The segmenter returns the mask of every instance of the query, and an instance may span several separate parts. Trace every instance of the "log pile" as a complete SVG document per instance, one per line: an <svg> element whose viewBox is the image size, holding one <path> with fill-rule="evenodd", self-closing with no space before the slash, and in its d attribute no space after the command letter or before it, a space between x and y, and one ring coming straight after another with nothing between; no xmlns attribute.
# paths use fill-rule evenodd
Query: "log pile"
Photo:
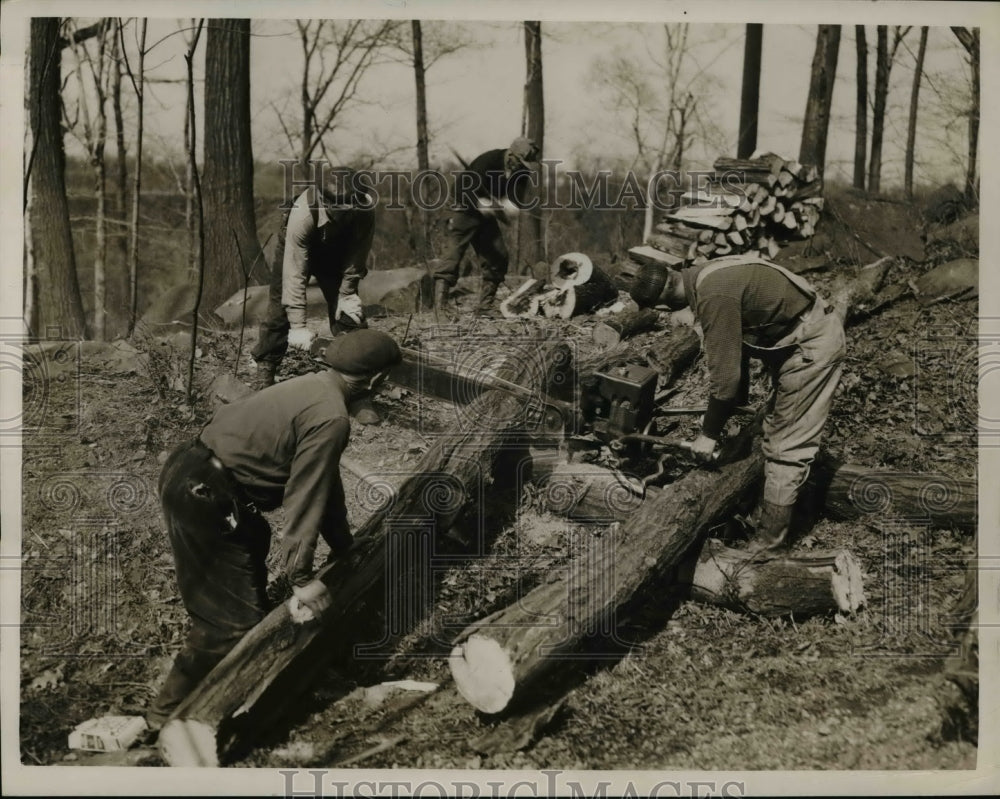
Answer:
<svg viewBox="0 0 1000 799"><path fill-rule="evenodd" d="M823 208L822 182L815 167L784 159L771 153L752 159L718 158L714 164L715 171L706 184L697 186L682 195L680 206L669 211L650 231L644 246L630 249L630 255L641 262L654 261L675 265L683 263L699 264L716 257L745 253L772 259L784 243L812 237Z"/></svg>

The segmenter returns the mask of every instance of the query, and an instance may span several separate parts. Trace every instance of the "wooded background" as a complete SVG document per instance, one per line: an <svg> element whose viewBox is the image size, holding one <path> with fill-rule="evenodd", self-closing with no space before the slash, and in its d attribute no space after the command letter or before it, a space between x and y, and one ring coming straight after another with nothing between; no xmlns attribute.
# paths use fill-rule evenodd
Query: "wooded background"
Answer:
<svg viewBox="0 0 1000 799"><path fill-rule="evenodd" d="M258 148L301 162L316 160L362 168L439 169L447 173L460 165L450 150L449 121L429 114L427 89L447 93L447 82L434 86L440 66L477 58L493 37L523 40L523 63L504 66L523 75L523 97L494 99L522 111L501 133L484 124L480 148L502 147L518 132L535 138L544 154L592 179L607 169L612 198L631 174L642 185L658 169L696 170L717 155L747 156L768 144L757 136L769 90L760 64L803 29L794 26L655 24L626 27L644 46L585 53L577 91L600 98L604 129L619 131L618 145L601 157L583 146L569 156L546 147L544 57L548 45L560 54L591 29L566 23L481 23L408 20L302 20L285 23L230 19L179 20L36 18L30 22L24 181L26 222L24 316L32 335L106 339L131 334L150 304L177 299L209 311L248 283L267 281L267 248L279 225L284 186L281 165L254 159ZM807 30L815 40L813 62L786 64L810 76L801 118L783 121L801 131L800 151L781 154L825 170L828 139L851 132L833 113L832 97L854 40L853 189L906 201L937 188L943 162L952 164L950 178L970 208L978 202L980 30L962 27L819 25ZM511 232L512 272L570 250L593 252L615 259L642 237L642 202L627 210L571 209L526 213ZM444 210L428 214L408 205L401 211L380 210L372 268L424 263L441 253ZM408 118L408 145L386 136L385 124L366 133L353 126L376 101L377 88L389 69L410 71L413 110L385 109L386 119ZM251 85L264 76L251 54L276 30L285 37L289 60L269 65L299 75L297 92L252 103ZM884 187L886 137L902 142L902 181ZM743 49L743 67L739 76L721 75L710 66L733 46ZM163 47L183 42L185 75L163 65ZM720 109L739 105L738 130L726 131ZM959 68L925 68L928 51ZM167 111L182 141L161 129ZM264 117L279 141L263 140Z"/></svg>

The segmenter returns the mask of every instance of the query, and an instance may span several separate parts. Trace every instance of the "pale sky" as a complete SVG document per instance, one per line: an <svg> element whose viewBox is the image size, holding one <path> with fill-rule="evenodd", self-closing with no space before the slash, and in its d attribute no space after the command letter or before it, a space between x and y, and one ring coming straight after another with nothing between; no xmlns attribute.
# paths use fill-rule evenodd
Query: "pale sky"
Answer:
<svg viewBox="0 0 1000 799"><path fill-rule="evenodd" d="M663 49L663 28L659 20L634 23L543 21L543 65L546 113L545 156L574 164L578 155L606 163L635 154L628 115L613 108L613 97L596 83L596 62L618 54L637 58L656 74L646 52L656 55ZM485 149L503 146L519 133L525 69L523 35L519 21L459 20L471 46L438 62L427 74L432 163L449 158L451 147L468 160ZM797 158L817 25L808 20L800 24L765 24L758 147ZM327 141L345 160L360 151L390 152L390 165L409 168L415 162L414 79L409 65L397 62L370 69L358 93L365 101L345 111L342 129ZM947 28L935 27L930 30L917 143L917 182L962 181L967 126L952 114L950 127L942 121L943 96L952 102L968 93L968 71L960 45ZM254 156L259 162L291 157L275 108L285 109L287 124L299 125L298 88L303 60L294 26L287 20L254 18L251 51ZM745 25L741 22L705 22L692 23L686 75L704 74L695 91L699 103L721 130L721 144L697 140L687 166L708 168L716 155L735 155ZM883 156L883 189L900 183L914 60L919 34L913 3L893 3L896 12L881 21L916 25L899 49L893 68ZM871 18L871 4L856 3L863 14L844 15L833 110L827 154L827 175L849 179L853 164L855 89L855 34L852 22ZM158 82L150 88L147 103L147 153L151 156L182 148L184 85ZM185 76L184 39L173 33L189 20L162 18L151 20L147 43L160 42L147 57L147 73L156 80L177 80ZM875 62L875 26L868 24L870 94ZM203 32L195 74L202 75L205 36ZM474 6L451 4L435 6L464 12ZM240 4L240 13L252 13L256 3ZM796 15L781 14L780 19L804 18L800 3ZM376 3L363 7L371 13L388 6ZM272 15L282 8L271 4L266 10ZM74 58L66 53L64 73ZM435 22L425 22L425 38ZM785 4L767 3L769 10Z"/></svg>

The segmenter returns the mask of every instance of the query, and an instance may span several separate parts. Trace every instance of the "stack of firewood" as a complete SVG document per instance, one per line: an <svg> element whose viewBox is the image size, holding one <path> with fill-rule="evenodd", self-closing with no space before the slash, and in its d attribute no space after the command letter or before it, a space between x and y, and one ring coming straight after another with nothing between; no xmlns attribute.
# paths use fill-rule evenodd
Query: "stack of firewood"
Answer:
<svg viewBox="0 0 1000 799"><path fill-rule="evenodd" d="M783 159L773 153L750 159L718 158L714 164L715 173L705 185L688 191L681 198L681 203L656 224L646 237L645 247L635 248L630 252L638 261L655 260L674 265L686 262L697 264L716 257L746 253L773 258L785 242L813 236L823 207L822 182L815 167Z"/></svg>

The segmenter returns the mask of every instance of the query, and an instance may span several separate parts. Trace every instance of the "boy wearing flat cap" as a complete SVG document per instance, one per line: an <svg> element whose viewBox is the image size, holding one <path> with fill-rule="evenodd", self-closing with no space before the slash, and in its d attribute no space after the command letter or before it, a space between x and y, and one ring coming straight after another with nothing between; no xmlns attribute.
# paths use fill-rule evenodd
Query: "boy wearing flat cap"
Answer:
<svg viewBox="0 0 1000 799"><path fill-rule="evenodd" d="M286 521L281 541L283 569L294 589L288 606L294 620L301 623L321 616L331 602L325 585L313 576L313 559L319 535L323 537L336 557L353 544L338 465L349 438L348 403L375 391L391 367L402 359L396 342L383 332L363 328L336 337L323 354L330 369L289 379L219 409L197 438L178 447L165 462L159 481L159 493L171 545L181 597L192 621L189 635L147 717L150 729L158 729L191 690L267 612L265 562L271 538L270 525L261 513L284 506Z"/></svg>
<svg viewBox="0 0 1000 799"><path fill-rule="evenodd" d="M528 138L518 137L506 148L490 150L476 157L456 178L454 211L448 223L450 247L435 270L435 308L441 310L446 306L448 292L457 282L461 260L470 243L481 260L482 279L478 305L480 312L489 309L493 303L498 287L507 273L509 258L498 221L507 224L507 214L516 213L527 207L534 166L538 163L539 154L537 145Z"/></svg>
<svg viewBox="0 0 1000 799"><path fill-rule="evenodd" d="M767 366L775 393L764 422L765 484L755 518L755 535L749 548L754 551L776 550L785 544L795 503L815 457L840 377L846 345L841 320L806 280L776 264L747 254L716 259L677 271L658 264L645 264L638 272L630 293L640 306L664 306L675 311L689 305L701 327L710 380L710 395L700 435L691 442L691 450L698 458L712 458L716 442L735 406L745 403L749 385L748 358L758 358Z"/></svg>

